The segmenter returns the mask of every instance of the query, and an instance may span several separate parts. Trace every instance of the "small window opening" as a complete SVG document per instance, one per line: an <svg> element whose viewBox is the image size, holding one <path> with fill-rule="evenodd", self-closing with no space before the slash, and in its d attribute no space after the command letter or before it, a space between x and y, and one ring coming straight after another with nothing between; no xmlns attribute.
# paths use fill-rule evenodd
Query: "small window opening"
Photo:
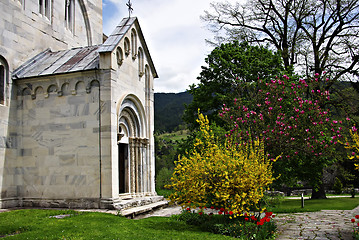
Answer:
<svg viewBox="0 0 359 240"><path fill-rule="evenodd" d="M130 42L128 38L126 37L124 41L124 46L125 54L127 57L130 53Z"/></svg>
<svg viewBox="0 0 359 240"><path fill-rule="evenodd" d="M51 0L39 0L39 13L44 16L50 20L51 16Z"/></svg>
<svg viewBox="0 0 359 240"><path fill-rule="evenodd" d="M66 0L65 3L66 4L65 9L65 20L66 28L72 32L73 32L74 28L74 0Z"/></svg>
<svg viewBox="0 0 359 240"><path fill-rule="evenodd" d="M119 47L118 47L116 52L117 62L119 66L122 65L123 61L123 52L121 48Z"/></svg>
<svg viewBox="0 0 359 240"><path fill-rule="evenodd" d="M135 60L137 57L137 34L135 30L133 29L132 28L131 36L132 52L132 58Z"/></svg>
<svg viewBox="0 0 359 240"><path fill-rule="evenodd" d="M6 84L5 83L6 79L6 75L4 74L6 74L5 67L2 65L0 65L0 103L2 106L5 102L5 88Z"/></svg>

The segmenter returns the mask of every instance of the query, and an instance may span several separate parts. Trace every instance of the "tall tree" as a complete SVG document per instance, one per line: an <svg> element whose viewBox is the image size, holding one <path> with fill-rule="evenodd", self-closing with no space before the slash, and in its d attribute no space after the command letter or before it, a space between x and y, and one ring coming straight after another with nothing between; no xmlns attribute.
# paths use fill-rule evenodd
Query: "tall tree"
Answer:
<svg viewBox="0 0 359 240"><path fill-rule="evenodd" d="M207 114L211 121L221 125L221 120L218 116L218 112L221 108L223 103L231 105L233 100L239 94L250 99L255 92L248 88L255 88L255 83L258 78L263 79L269 79L274 77L284 71L283 64L280 55L269 50L263 47L255 46L251 46L245 42L240 43L236 41L229 43L223 44L215 48L208 56L205 60L208 66L202 66L202 70L198 79L201 82L197 85L191 85L189 91L193 96L193 101L186 106L185 112L183 117L185 121L193 126L196 122L198 109ZM251 84L241 84L243 83L253 83Z"/></svg>
<svg viewBox="0 0 359 240"><path fill-rule="evenodd" d="M321 92L318 88L322 81L317 78L306 80L292 81L286 75L282 78L274 79L269 82L259 81L259 89L256 98L251 101L256 102L250 106L239 97L232 108L224 106L220 114L229 122L232 128L227 136L230 141L238 146L245 145L259 138L265 143L265 152L273 157L281 155L280 159L274 165L275 174L281 175L280 181L289 185L294 184L299 180L304 181L313 186L312 198L325 198L323 180L323 169L331 165L337 161L336 146L339 139L343 139L344 121L334 119L330 112L331 100L329 91ZM346 122L351 120L347 118Z"/></svg>
<svg viewBox="0 0 359 240"><path fill-rule="evenodd" d="M214 11L206 11L202 18L209 23L210 29L218 34L220 41L238 39L258 44L266 43L280 52L285 66L288 70L289 66L301 67L310 76L314 73L322 74L323 70L332 73L331 79L332 83L343 77L351 79L353 75L359 76L358 62L359 58L359 0L248 0L245 4L222 2L212 3L211 6ZM225 35L219 34L224 29Z"/></svg>

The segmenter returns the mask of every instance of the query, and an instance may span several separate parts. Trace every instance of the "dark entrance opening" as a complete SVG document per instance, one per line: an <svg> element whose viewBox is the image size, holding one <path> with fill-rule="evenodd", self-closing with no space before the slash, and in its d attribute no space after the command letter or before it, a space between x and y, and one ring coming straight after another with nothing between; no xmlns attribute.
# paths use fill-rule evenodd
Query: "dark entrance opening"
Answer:
<svg viewBox="0 0 359 240"><path fill-rule="evenodd" d="M119 143L118 147L119 151L119 189L119 193L125 193L126 191L126 187L125 180L126 182L126 177L125 172L126 174L125 167L126 163L128 159L128 144L125 144Z"/></svg>

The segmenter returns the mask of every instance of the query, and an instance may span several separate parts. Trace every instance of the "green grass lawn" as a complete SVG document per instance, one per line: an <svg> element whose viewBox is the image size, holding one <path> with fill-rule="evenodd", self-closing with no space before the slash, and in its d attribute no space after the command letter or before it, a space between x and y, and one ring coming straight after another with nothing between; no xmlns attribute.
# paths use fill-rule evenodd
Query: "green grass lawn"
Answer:
<svg viewBox="0 0 359 240"><path fill-rule="evenodd" d="M351 210L359 205L359 197L354 198L344 197L343 198L337 197L339 198L317 199L306 199L304 204L304 208L301 208L301 199L287 199L281 200L279 205L275 207L268 209L276 213L283 213L306 212L310 212L324 210Z"/></svg>
<svg viewBox="0 0 359 240"><path fill-rule="evenodd" d="M152 217L147 219L137 220L131 220L126 218L104 213L81 213L73 211L47 210L16 210L9 212L0 213L0 238L9 239L105 239L199 239L230 239L232 238L201 231L198 227L185 224L184 222L177 221L172 218L160 217ZM50 218L50 216L58 215L71 214L71 216L62 219Z"/></svg>
<svg viewBox="0 0 359 240"><path fill-rule="evenodd" d="M178 131L170 133L165 133L158 136L166 140L167 141L171 140L172 141L178 141L184 139L190 134L189 130L182 130Z"/></svg>
<svg viewBox="0 0 359 240"><path fill-rule="evenodd" d="M201 231L199 227L193 226L180 221L176 221L174 218L160 217L155 217L139 220L131 220L126 218L104 213L82 213L70 210L41 210L31 209L29 210L16 210L0 213L0 238L7 239L111 239L213 239L232 239L232 238L207 232ZM285 213L309 211L330 210L350 210L359 205L359 198L331 198L322 200L305 200L305 208L301 209L301 200L293 199L288 199L282 200L280 205L274 208L268 209L276 213ZM51 216L59 215L70 214L70 217L66 217L62 219L51 218Z"/></svg>

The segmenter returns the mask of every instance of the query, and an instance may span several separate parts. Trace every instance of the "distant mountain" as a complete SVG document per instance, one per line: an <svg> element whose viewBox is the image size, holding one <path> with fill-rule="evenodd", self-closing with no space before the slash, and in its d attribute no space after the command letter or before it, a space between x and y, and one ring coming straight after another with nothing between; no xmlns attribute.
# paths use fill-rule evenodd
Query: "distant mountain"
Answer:
<svg viewBox="0 0 359 240"><path fill-rule="evenodd" d="M183 104L188 104L192 101L193 97L190 93L186 92L182 92L180 93L155 93L154 96L155 101L154 104L154 110L155 118L154 122L155 132L170 132L174 130L178 126L183 124L182 117L185 108Z"/></svg>

